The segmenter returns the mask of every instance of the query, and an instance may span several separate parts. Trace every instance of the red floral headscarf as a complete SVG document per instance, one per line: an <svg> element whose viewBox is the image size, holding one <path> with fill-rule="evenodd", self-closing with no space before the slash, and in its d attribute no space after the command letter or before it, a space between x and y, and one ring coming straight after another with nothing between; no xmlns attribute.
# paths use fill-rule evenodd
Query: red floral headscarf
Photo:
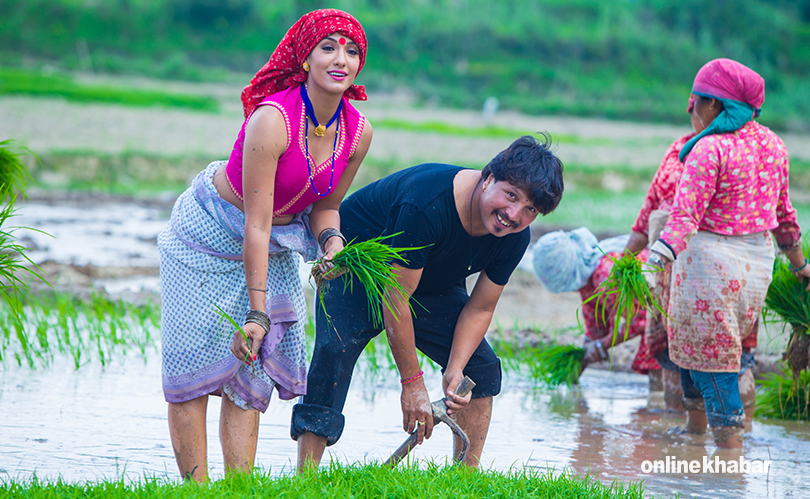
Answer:
<svg viewBox="0 0 810 499"><path fill-rule="evenodd" d="M307 73L302 69L302 64L317 44L331 33L337 32L352 39L359 46L360 58L358 73L362 70L366 57L367 43L365 32L359 22L348 13L334 9L323 9L311 12L301 17L287 32L265 65L258 71L249 84L242 91L242 99L245 117L249 116L257 104L267 96L292 86L296 86L307 80ZM364 86L352 84L343 94L348 98L363 101L367 100Z"/></svg>

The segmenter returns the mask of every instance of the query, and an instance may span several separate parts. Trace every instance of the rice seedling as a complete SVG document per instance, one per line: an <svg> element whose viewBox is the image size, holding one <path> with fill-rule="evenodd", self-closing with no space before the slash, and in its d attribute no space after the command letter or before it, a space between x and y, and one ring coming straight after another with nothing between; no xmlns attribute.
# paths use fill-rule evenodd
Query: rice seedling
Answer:
<svg viewBox="0 0 810 499"><path fill-rule="evenodd" d="M506 338L503 334L497 339L490 342L495 353L501 358L504 371L519 374L552 388L564 385L571 386L577 383L582 370L582 360L584 356L584 349L573 345L563 345L558 343L554 337L537 340L543 334L534 330L534 339L528 340L517 340L514 335L510 338Z"/></svg>
<svg viewBox="0 0 810 499"><path fill-rule="evenodd" d="M20 295L21 290L27 289L28 282L21 277L26 274L39 279L47 284L42 271L32 260L25 255L26 248L17 243L15 232L22 229L37 230L25 227L8 227L8 221L15 216L15 208L16 196L25 194L25 186L28 175L27 167L21 158L25 154L32 154L27 148L19 146L11 140L0 142L0 203L4 203L0 211L0 293L8 303Z"/></svg>
<svg viewBox="0 0 810 499"><path fill-rule="evenodd" d="M622 317L627 324L642 310L657 311L667 316L665 309L658 303L643 274L654 271L642 269L642 263L635 254L626 251L620 256L606 255L614 263L609 276L600 286L596 293L583 302L583 304L596 300L596 310L601 316L600 320L608 324L608 314L615 314L613 338L614 342L618 335ZM609 305L610 299L615 295L615 310ZM629 331L625 330L625 341Z"/></svg>
<svg viewBox="0 0 810 499"><path fill-rule="evenodd" d="M28 249L17 243L15 232L25 229L36 230L25 227L9 227L8 222L15 214L14 201L10 201L0 209L0 293L6 301L10 301L21 292L21 290L27 288L28 282L21 276L29 275L47 283L42 269L33 262L24 252Z"/></svg>
<svg viewBox="0 0 810 499"><path fill-rule="evenodd" d="M810 336L807 331L810 326L810 294L806 290L806 282L801 282L791 270L788 262L783 257L775 258L771 284L767 292L763 314L767 318L774 318L792 326L787 350L783 356L795 378L799 376L800 371L810 368ZM804 240L802 245L804 254L808 254L810 247L808 241Z"/></svg>
<svg viewBox="0 0 810 499"><path fill-rule="evenodd" d="M558 345L552 344L537 347L533 353L533 362L529 366L534 378L542 380L550 387L556 387L564 384L570 387L578 383L578 379L582 371L582 362L585 352L582 348L572 345Z"/></svg>
<svg viewBox="0 0 810 499"><path fill-rule="evenodd" d="M30 150L22 146L17 145L15 141L11 140L0 141L0 202L10 199L17 193L25 196L25 186L29 176L27 166L22 160L23 155L31 155L37 158Z"/></svg>
<svg viewBox="0 0 810 499"><path fill-rule="evenodd" d="M156 346L155 334L159 329L160 310L158 305L151 300L139 305L112 299L100 292L94 292L85 298L62 292L38 292L34 294L29 291L12 296L11 300L0 301L0 362L12 361L21 367L24 363L31 368L49 366L56 354L70 355L77 370L95 357L104 365L117 354L123 354L134 347L145 360L150 350Z"/></svg>
<svg viewBox="0 0 810 499"><path fill-rule="evenodd" d="M797 375L784 368L783 374L769 373L757 382L759 388L756 394L756 403L755 414L760 417L801 421L810 421L810 371L804 370Z"/></svg>
<svg viewBox="0 0 810 499"><path fill-rule="evenodd" d="M639 499L648 496L641 481L601 483L592 475L578 475L569 470L558 473L527 468L505 471L473 471L464 467L440 466L431 462L414 461L407 466L392 469L379 463L346 465L332 464L314 473L273 475L269 472L233 473L223 479L203 484L187 483L152 477L137 481L126 481L122 479L92 483L70 483L60 479L50 482L34 478L28 481L0 480L0 495L21 496L32 498L47 497L146 497L180 498L249 497L253 496L296 499L344 498L349 497L359 499L384 497L393 499L418 497L427 499L454 498L506 497L518 499L564 497L607 499Z"/></svg>
<svg viewBox="0 0 810 499"><path fill-rule="evenodd" d="M393 261L408 262L404 255L406 251L422 249L416 247L394 248L381 242L397 235L382 236L360 242L350 241L331 261L335 267L326 274L319 269L323 259L314 262L311 274L318 292L319 303L326 314L323 298L324 292L329 283L326 277L332 273L339 274L345 272L351 277L344 279L344 291L353 292L354 279L358 280L364 287L369 308L369 315L375 325L383 326L383 305L396 317L396 311L391 300L391 294L396 293L403 297L408 295L397 279L397 273L391 265Z"/></svg>

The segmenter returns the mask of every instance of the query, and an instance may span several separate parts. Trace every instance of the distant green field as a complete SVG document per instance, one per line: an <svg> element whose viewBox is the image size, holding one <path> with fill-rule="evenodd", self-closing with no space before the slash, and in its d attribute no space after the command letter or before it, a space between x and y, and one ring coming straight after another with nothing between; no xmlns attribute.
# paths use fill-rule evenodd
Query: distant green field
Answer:
<svg viewBox="0 0 810 499"><path fill-rule="evenodd" d="M62 97L72 101L111 103L132 106L156 106L173 107L210 112L218 111L218 102L210 97L142 89L81 84L76 82L68 75L57 73L48 73L18 69L0 69L0 94L18 94L47 97Z"/></svg>
<svg viewBox="0 0 810 499"><path fill-rule="evenodd" d="M399 0L333 0L328 6L349 11L362 23L369 42L367 62L357 82L376 92L405 89L420 100L439 105L480 109L487 98L497 97L502 107L534 114L559 114L680 123L694 75L706 61L719 57L734 58L759 72L766 81L767 95L762 118L769 126L807 130L810 125L810 92L806 92L810 68L810 0L756 0L709 2L694 0L536 0L512 1L468 0L403 2ZM313 1L209 0L137 0L93 1L65 0L0 0L0 64L7 66L48 65L63 69L200 81L233 81L234 75L254 74L265 62L285 32L302 14L327 4Z"/></svg>

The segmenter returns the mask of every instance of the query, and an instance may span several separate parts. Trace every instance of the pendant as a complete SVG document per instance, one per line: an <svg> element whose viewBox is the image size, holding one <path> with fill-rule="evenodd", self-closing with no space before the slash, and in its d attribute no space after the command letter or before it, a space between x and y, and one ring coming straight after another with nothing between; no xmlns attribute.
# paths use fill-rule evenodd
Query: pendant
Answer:
<svg viewBox="0 0 810 499"><path fill-rule="evenodd" d="M327 128L323 125L318 125L314 130L314 134L319 137L323 137Z"/></svg>

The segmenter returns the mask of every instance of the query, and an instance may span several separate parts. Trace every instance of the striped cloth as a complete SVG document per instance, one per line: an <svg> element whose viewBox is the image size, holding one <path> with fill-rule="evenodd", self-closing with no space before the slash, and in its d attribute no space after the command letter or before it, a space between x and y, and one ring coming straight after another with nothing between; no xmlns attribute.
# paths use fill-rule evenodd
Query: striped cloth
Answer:
<svg viewBox="0 0 810 499"><path fill-rule="evenodd" d="M220 395L224 391L239 407L266 410L274 388L278 390L280 399L290 399L306 393L306 361L304 327L299 319L307 316L298 268L300 253L307 262L316 259L320 250L309 228L307 211L297 214L289 225L273 227L269 251L266 303L266 310L272 325L260 348L257 361L250 367L236 359L230 349L234 327L217 313L217 305L238 323L242 324L249 306L242 257L245 218L242 212L219 196L212 182L213 174L224 162L213 162L196 177L191 186L176 201L168 224L158 237L161 262L163 385L166 402L179 403L208 394Z"/></svg>

